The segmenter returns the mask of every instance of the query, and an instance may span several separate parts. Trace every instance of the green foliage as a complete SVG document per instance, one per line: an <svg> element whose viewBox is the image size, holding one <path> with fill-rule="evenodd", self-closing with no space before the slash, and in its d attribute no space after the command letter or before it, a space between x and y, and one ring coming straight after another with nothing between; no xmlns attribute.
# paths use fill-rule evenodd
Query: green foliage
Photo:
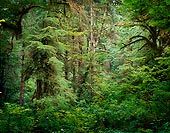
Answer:
<svg viewBox="0 0 170 133"><path fill-rule="evenodd" d="M81 132L86 132L90 130L90 128L93 128L95 123L95 116L91 114L88 114L82 111L82 108L78 108L74 109L74 110L70 112L70 111L59 110L53 114L55 116L50 117L50 115L48 115L49 120L51 120L51 122L57 126L52 126L55 127L57 128L52 130L54 131L62 131L62 130L66 132L71 132L69 133L74 132L76 133ZM44 125L43 124L43 121L40 121L40 126ZM47 111L46 114L44 115L47 115ZM57 120L58 122L58 123L56 122Z"/></svg>
<svg viewBox="0 0 170 133"><path fill-rule="evenodd" d="M15 39L13 41L13 39L9 37L10 33L6 31L1 31L0 42L0 63L1 61L0 69L0 85L1 91L0 89L1 94L0 98L2 103L7 101L11 101L11 102L16 100L16 96L18 92L19 84L20 65L19 58L20 60L20 55L19 50L21 49L20 46L16 45L14 45ZM16 80L15 81L15 82L12 81Z"/></svg>
<svg viewBox="0 0 170 133"><path fill-rule="evenodd" d="M70 84L64 77L63 69L64 65L62 61L64 59L60 57L62 57L64 51L69 49L69 46L61 41L64 37L70 34L76 36L75 33L66 31L62 29L57 29L55 26L59 23L53 20L52 17L49 17L44 20L44 27L39 29L40 30L33 34L26 37L24 41L25 45L27 46L25 50L26 55L25 66L24 75L25 73L25 81L31 78L36 79L36 81L41 82L43 88L37 88L35 92L35 99L37 94L43 96L56 95L56 94L62 98L66 97L72 99L74 102L75 97L73 93L72 95L72 90ZM40 94L38 94L38 91L40 91ZM51 20L50 22L47 20Z"/></svg>
<svg viewBox="0 0 170 133"><path fill-rule="evenodd" d="M124 9L121 11L125 12L124 11L131 17L132 25L136 25L141 27L145 30L144 35L141 35L140 33L134 36L133 36L129 39L130 43L126 44L128 45L126 46L134 44L140 44L137 42L141 42L143 43L139 50L144 49L145 53L147 50L147 58L148 58L145 63L150 63L150 65L153 65L153 58L160 56L162 55L163 49L170 45L169 41L166 40L169 40L169 27L166 25L169 25L169 17L168 19L169 14L170 13L166 11L169 9L169 5L164 1L146 1L134 0L130 1L128 0L124 0L124 4L123 7L127 9L125 11Z"/></svg>
<svg viewBox="0 0 170 133"><path fill-rule="evenodd" d="M169 21L168 16L169 16L169 12L167 12L169 9L169 5L167 1L166 2L164 1L149 1L131 0L124 0L124 3L127 7L131 14L132 18L140 22L146 21L143 23L146 23L152 26L158 27L160 29L164 29L168 30L170 29L166 26L169 25Z"/></svg>
<svg viewBox="0 0 170 133"><path fill-rule="evenodd" d="M3 112L1 109L0 114L0 131L5 133L6 132L16 133L20 132L24 132L31 131L33 129L34 125L34 118L32 116L32 110L27 108L21 107L19 105L15 104L5 103L5 109Z"/></svg>
<svg viewBox="0 0 170 133"><path fill-rule="evenodd" d="M19 17L19 16L22 11L24 12L24 9L28 8L30 6L34 6L32 5L36 6L39 5L39 6L44 4L45 3L47 2L32 0L28 1L18 0L14 1L8 0L4 0L6 1L2 1L0 7L0 11L1 19L4 19L8 22L16 22Z"/></svg>
<svg viewBox="0 0 170 133"><path fill-rule="evenodd" d="M0 25L1 27L1 22L5 22L5 20L3 19L1 20L0 21Z"/></svg>
<svg viewBox="0 0 170 133"><path fill-rule="evenodd" d="M0 132L9 132L13 133L22 132L42 132L93 133L97 132L101 133L118 132L143 132L147 133L158 132L170 132L170 74L170 59L169 36L169 11L169 3L167 0L163 1L154 1L124 0L122 6L127 7L124 11L130 11L123 15L117 11L119 5L113 6L110 1L94 1L93 6L94 14L94 24L92 28L95 39L98 39L95 51L90 51L89 18L85 16L89 14L90 2L77 4L82 1L69 1L60 3L60 6L54 6L58 1L52 1L52 3L45 1L36 1L32 0L27 2L19 0L20 1L7 1L4 5L0 5L0 15L5 22L15 24L21 15L20 11L35 5L42 6L43 4L50 3L48 12L43 9L32 10L24 15L22 22L23 33L21 38L14 44L15 39L10 37L11 32L2 28L4 21L0 20L1 27L0 39L1 53L0 60L2 64L0 67L0 86L3 90L3 97L2 102L4 105L0 110ZM24 104L22 107L14 103L18 100L19 85L19 78L22 72L24 76ZM24 66L20 65L21 50L24 50ZM126 23L130 17L134 21L138 21L138 23ZM24 71L19 72L22 66ZM4 103L5 100L11 103Z"/></svg>

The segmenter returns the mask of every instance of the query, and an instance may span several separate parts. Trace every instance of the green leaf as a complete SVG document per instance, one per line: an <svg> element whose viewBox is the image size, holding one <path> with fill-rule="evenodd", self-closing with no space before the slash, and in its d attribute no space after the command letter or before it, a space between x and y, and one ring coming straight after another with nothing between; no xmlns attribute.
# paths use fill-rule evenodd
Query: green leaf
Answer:
<svg viewBox="0 0 170 133"><path fill-rule="evenodd" d="M170 0L165 0L167 5L170 5Z"/></svg>

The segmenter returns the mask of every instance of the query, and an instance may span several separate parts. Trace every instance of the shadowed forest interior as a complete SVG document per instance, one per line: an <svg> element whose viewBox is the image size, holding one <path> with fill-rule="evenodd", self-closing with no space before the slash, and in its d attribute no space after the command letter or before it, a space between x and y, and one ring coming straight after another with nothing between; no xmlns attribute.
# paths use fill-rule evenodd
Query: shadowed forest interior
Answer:
<svg viewBox="0 0 170 133"><path fill-rule="evenodd" d="M5 133L129 133L133 132L140 133L170 133L170 0L1 0L0 5L0 132Z"/></svg>

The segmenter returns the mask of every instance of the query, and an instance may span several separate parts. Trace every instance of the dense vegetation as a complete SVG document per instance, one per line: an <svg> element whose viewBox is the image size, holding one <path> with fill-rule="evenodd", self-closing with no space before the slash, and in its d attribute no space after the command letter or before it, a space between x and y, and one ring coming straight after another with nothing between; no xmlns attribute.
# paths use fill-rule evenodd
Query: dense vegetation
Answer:
<svg viewBox="0 0 170 133"><path fill-rule="evenodd" d="M45 133L87 133L115 133L120 132L124 133L129 132L149 133L160 132L165 133L170 132L170 11L170 0L112 0L28 0L5 0L0 2L0 106L0 132L5 133L22 133L26 132Z"/></svg>

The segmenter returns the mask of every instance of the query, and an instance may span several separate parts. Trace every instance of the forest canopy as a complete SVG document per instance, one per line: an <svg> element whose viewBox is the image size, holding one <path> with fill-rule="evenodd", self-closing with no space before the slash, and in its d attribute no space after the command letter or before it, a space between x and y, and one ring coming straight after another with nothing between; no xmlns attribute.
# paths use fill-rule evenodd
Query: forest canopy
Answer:
<svg viewBox="0 0 170 133"><path fill-rule="evenodd" d="M5 133L21 133L25 132L32 133L60 133L64 132L69 133L116 133L137 132L141 133L170 132L170 11L170 4L169 0L109 0L31 0L27 1L23 0L5 0L0 3L0 132Z"/></svg>

